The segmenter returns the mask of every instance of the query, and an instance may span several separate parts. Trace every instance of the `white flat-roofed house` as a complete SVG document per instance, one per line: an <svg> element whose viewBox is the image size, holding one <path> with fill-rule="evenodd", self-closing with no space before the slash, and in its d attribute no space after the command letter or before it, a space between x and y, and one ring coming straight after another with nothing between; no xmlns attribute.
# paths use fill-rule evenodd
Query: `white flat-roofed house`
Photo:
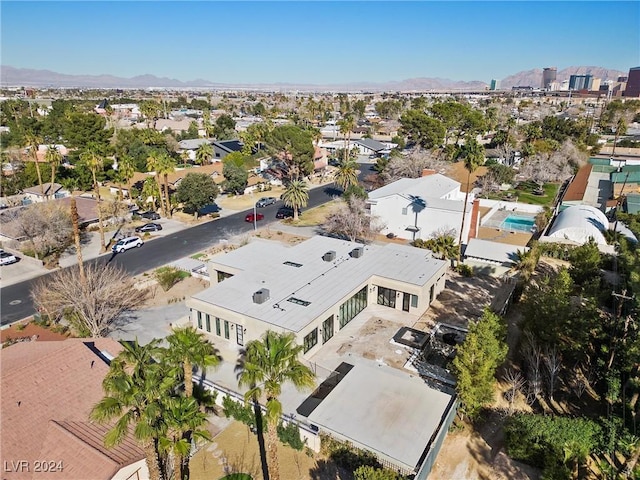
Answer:
<svg viewBox="0 0 640 480"><path fill-rule="evenodd" d="M464 207L465 194L460 189L460 183L443 175L426 171L426 176L414 179L408 178L401 179L375 190L369 192L367 203L370 207L371 214L379 217L385 226L381 233L386 235L390 234L406 240L426 239L443 232L454 232L454 239L458 242ZM473 197L470 193L468 201L462 243L466 244L471 226L471 220L473 216Z"/></svg>
<svg viewBox="0 0 640 480"><path fill-rule="evenodd" d="M328 342L359 313L369 304L377 304L419 315L425 312L431 303L444 288L448 262L433 258L428 250L393 244L383 246L362 244L325 237L317 236L294 246L286 246L276 242L258 240L232 252L215 256L208 266L212 287L187 299L192 323L200 330L212 336L214 343L240 349L249 341L258 339L268 330L294 333L298 344L303 345L305 356L312 355L318 347Z"/></svg>

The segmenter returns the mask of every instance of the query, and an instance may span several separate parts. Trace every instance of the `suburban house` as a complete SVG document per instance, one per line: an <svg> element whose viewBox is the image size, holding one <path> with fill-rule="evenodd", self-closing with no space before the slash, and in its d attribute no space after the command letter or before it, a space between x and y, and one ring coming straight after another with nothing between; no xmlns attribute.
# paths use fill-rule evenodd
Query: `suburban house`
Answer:
<svg viewBox="0 0 640 480"><path fill-rule="evenodd" d="M214 257L208 267L212 286L187 300L192 322L199 329L215 338L216 343L223 342L241 349L250 340L259 339L267 329L294 333L298 342L305 346L305 356L326 343L368 305L378 304L412 313L423 313L444 287L448 263L431 257L431 251L393 244L384 246L366 245L321 236L317 236L289 248L277 242L255 241L232 252Z"/></svg>
<svg viewBox="0 0 640 480"><path fill-rule="evenodd" d="M24 194L23 204L27 204L46 201L50 199L56 199L70 196L70 192L61 184L47 182L49 183L43 183L42 188L38 185L26 188L22 190L23 196Z"/></svg>
<svg viewBox="0 0 640 480"><path fill-rule="evenodd" d="M244 145L241 140L235 139L233 140L214 141L212 144L214 148L214 161L221 161L224 157L230 153L242 151Z"/></svg>
<svg viewBox="0 0 640 480"><path fill-rule="evenodd" d="M300 392L293 385L284 384L280 397L283 407L283 421L297 423L308 447L317 451L320 447L320 435L326 434L372 453L386 467L421 480L425 480L457 411L454 391L443 387L436 388L413 369L406 367L416 350L406 349L394 340L421 316L444 288L448 262L432 258L430 251L397 244L367 245L321 236L316 236L294 246L258 239L236 250L213 257L208 266L212 286L187 300L192 324L213 341L223 360L219 366L206 372L205 386L218 392L218 403L226 396L241 402L246 389L238 387L236 364L247 342L257 339L267 330L292 333L303 348L303 362L311 367L316 375L317 387L313 392ZM367 354L354 350L356 342L365 347Z"/></svg>
<svg viewBox="0 0 640 480"><path fill-rule="evenodd" d="M435 235L446 232L453 233L454 239L458 242L464 206L465 195L460 189L460 183L443 175L435 173L431 170L425 170L421 178L403 178L370 192L367 201L372 216L378 216L385 227L380 233L408 240L428 239ZM466 244L472 225L472 218L479 217L473 211L477 208L473 201L474 195L469 194L462 244Z"/></svg>
<svg viewBox="0 0 640 480"><path fill-rule="evenodd" d="M144 452L129 433L120 445L110 449L104 447L104 439L111 426L97 424L89 419L90 410L103 396L102 383L108 371L110 359L121 351L122 346L112 339L70 339L62 341L34 342L21 342L2 349L1 382L2 391L1 416L1 443L4 480L41 478L112 480L143 480L149 478Z"/></svg>

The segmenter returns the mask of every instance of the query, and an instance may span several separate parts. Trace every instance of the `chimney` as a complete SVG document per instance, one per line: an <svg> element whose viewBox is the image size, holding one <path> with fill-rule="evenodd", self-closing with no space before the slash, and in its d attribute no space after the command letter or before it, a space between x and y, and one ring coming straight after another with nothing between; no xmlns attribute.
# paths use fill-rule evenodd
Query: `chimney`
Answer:
<svg viewBox="0 0 640 480"><path fill-rule="evenodd" d="M331 262L335 260L336 256L336 252L334 251L328 251L322 257L325 262Z"/></svg>
<svg viewBox="0 0 640 480"><path fill-rule="evenodd" d="M254 293L253 296L253 302L257 304L261 304L268 300L269 298L269 290L265 288L262 288Z"/></svg>
<svg viewBox="0 0 640 480"><path fill-rule="evenodd" d="M420 176L424 177L436 174L437 173L434 169L430 169L426 168L424 170L423 168L422 175Z"/></svg>

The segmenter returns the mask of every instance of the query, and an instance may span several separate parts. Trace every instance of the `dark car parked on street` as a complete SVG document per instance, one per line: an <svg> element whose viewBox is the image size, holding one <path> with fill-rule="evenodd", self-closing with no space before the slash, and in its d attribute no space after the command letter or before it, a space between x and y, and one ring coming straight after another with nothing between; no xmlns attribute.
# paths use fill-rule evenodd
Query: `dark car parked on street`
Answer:
<svg viewBox="0 0 640 480"><path fill-rule="evenodd" d="M276 216L276 218L279 219L289 218L294 216L294 211L292 208L288 207L282 207L277 211Z"/></svg>
<svg viewBox="0 0 640 480"><path fill-rule="evenodd" d="M139 226L135 228L135 232L153 232L162 230L163 226L157 223L148 223L141 226Z"/></svg>

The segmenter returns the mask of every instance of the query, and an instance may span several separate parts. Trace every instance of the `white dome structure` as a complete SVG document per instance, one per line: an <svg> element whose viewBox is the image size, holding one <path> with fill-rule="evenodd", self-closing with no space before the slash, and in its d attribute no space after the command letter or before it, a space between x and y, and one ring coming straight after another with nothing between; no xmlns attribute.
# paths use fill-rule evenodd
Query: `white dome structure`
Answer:
<svg viewBox="0 0 640 480"><path fill-rule="evenodd" d="M557 217L548 233L548 237L568 240L580 244L586 244L591 237L598 245L607 245L603 232L609 228L609 222L605 214L595 207L584 205L576 205L563 210Z"/></svg>

